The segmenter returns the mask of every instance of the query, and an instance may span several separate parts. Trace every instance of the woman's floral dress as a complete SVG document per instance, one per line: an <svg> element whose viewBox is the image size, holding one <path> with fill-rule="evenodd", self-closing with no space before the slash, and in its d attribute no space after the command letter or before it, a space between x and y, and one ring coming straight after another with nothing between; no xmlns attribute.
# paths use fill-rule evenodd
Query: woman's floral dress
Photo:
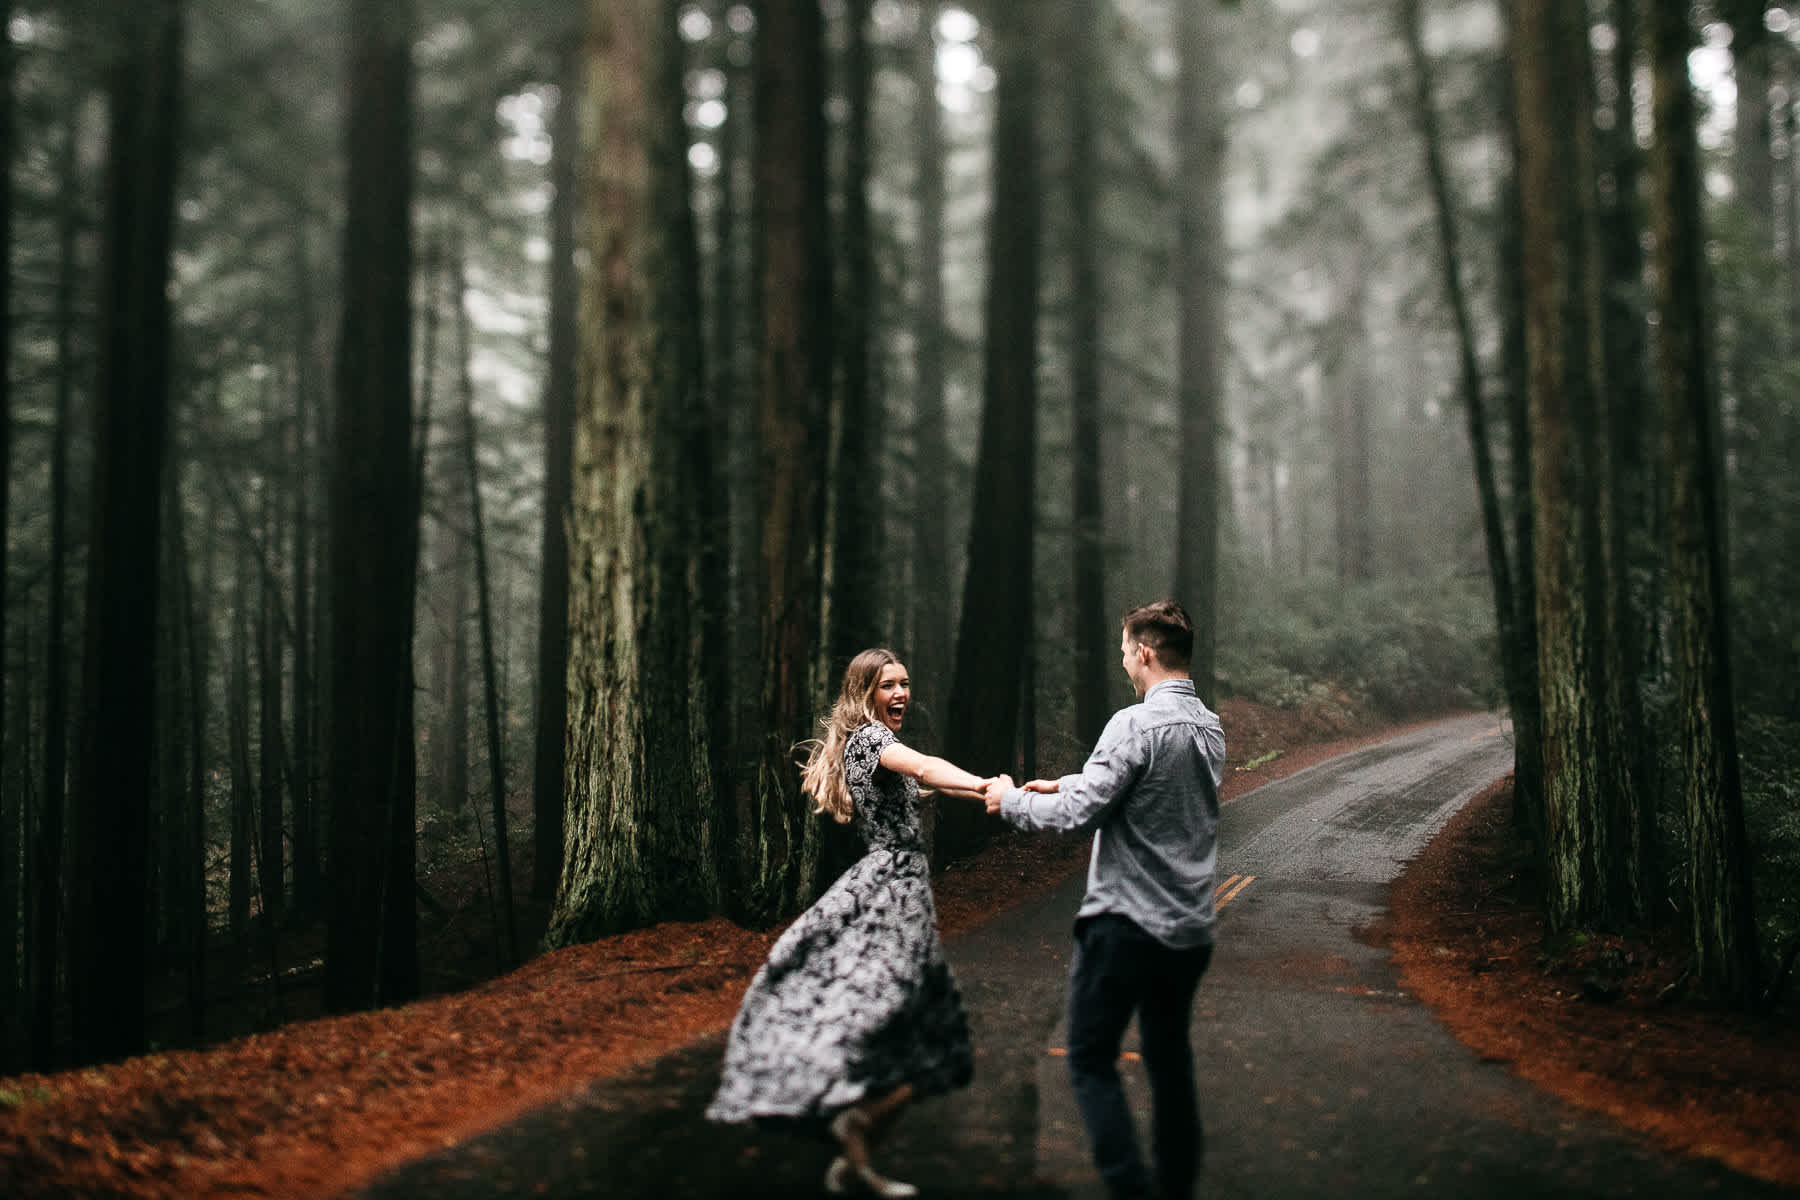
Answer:
<svg viewBox="0 0 1800 1200"><path fill-rule="evenodd" d="M852 733L845 747L845 775L854 804L853 829L867 843L866 853L781 935L747 992L731 1029L720 1086L705 1115L714 1121L737 1122L770 1117L825 1118L861 1100L910 1082L920 1098L966 1085L972 1074L972 1052L966 1015L939 937L920 820L918 782L878 766L879 754L896 739L887 726L871 723Z"/></svg>

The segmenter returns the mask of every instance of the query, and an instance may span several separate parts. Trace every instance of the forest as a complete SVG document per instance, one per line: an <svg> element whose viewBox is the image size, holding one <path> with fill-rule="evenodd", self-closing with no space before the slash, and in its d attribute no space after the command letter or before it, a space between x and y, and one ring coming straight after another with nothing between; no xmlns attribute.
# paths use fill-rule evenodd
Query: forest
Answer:
<svg viewBox="0 0 1800 1200"><path fill-rule="evenodd" d="M1800 27L1790 6L1747 0L1045 0L598 0L585 6L530 0L9 0L5 25L0 527L0 1073L94 1063L269 1027L302 1012L382 1009L446 985L421 958L421 933L475 894L487 974L605 934L712 915L763 929L805 907L847 853L800 792L795 760L857 649L888 644L907 661L917 698L908 738L971 769L1033 776L1073 768L1129 689L1115 663L1120 613L1167 595L1194 614L1202 697L1403 717L1494 708L1511 718L1515 828L1541 862L1551 923L1564 930L1681 926L1697 982L1746 1010L1780 998L1800 952L1800 624L1794 450L1800 439ZM932 831L934 859L954 863L995 835L974 809L943 808Z"/></svg>

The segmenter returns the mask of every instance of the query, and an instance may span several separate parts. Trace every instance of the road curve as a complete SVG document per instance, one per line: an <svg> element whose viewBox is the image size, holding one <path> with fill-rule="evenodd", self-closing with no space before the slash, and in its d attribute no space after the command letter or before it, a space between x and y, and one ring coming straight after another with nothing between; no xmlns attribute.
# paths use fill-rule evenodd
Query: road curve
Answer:
<svg viewBox="0 0 1800 1200"><path fill-rule="evenodd" d="M1386 885L1463 803L1511 768L1511 746L1500 719L1490 715L1442 721L1304 770L1239 797L1222 815L1219 947L1196 1004L1194 1030L1207 1140L1202 1196L1217 1197L1700 1197L1794 1196L1707 1162L1671 1159L1641 1139L1537 1091L1454 1041L1399 985L1385 953L1356 937L1382 910ZM1100 1198L1064 1073L1062 1004L1071 919L1083 887L1079 875L1045 896L1002 914L947 945L971 1014L977 1049L976 1084L910 1111L880 1158L891 1173L918 1183L927 1197ZM765 1131L709 1126L700 1115L716 1081L723 1040L715 1035L621 1079L608 1080L485 1136L399 1169L365 1191L370 1198L535 1196L632 1198L815 1197L832 1149L821 1141ZM1126 1062L1127 1085L1141 1116L1148 1106L1140 1068Z"/></svg>

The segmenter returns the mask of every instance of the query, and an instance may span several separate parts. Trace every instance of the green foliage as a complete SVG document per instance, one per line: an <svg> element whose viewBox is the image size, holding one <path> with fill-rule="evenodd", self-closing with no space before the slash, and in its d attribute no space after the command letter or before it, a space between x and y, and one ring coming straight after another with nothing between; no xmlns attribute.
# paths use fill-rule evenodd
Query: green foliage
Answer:
<svg viewBox="0 0 1800 1200"><path fill-rule="evenodd" d="M1247 580L1244 594L1225 603L1220 614L1220 674L1225 691L1281 708L1318 703L1340 695L1392 717L1498 703L1498 680L1492 619L1477 580L1447 575L1346 585L1319 576L1302 581Z"/></svg>

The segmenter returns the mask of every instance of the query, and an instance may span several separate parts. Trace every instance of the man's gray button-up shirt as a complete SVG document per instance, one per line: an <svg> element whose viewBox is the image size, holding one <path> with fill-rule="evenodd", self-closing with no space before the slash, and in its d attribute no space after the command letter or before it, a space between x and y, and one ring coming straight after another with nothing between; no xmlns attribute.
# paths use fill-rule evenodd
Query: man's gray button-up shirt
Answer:
<svg viewBox="0 0 1800 1200"><path fill-rule="evenodd" d="M1065 832L1095 828L1086 893L1077 918L1106 912L1124 916L1170 947L1189 948L1212 943L1219 792L1226 754L1220 718L1199 699L1191 679L1170 679L1151 686L1140 703L1121 710L1112 717L1080 772L1061 777L1056 794L1010 789L1002 799L1001 816L1016 828Z"/></svg>

